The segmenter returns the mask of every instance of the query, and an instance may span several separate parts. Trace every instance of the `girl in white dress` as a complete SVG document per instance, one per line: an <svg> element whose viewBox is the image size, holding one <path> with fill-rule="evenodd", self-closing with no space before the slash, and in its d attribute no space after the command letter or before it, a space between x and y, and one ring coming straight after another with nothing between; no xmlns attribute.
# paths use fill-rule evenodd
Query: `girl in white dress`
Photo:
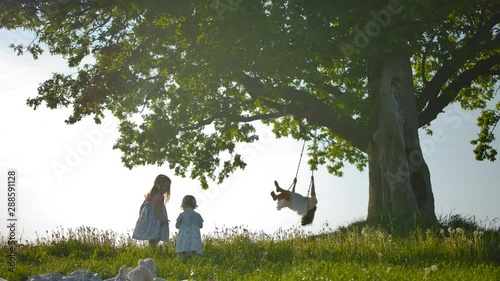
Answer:
<svg viewBox="0 0 500 281"><path fill-rule="evenodd" d="M181 207L183 211L178 217L176 223L176 228L179 229L176 246L176 251L181 258L184 258L192 255L201 256L202 252L201 235L200 230L203 226L203 219L200 214L193 210L198 207L197 205L195 197L191 195L187 195L183 198Z"/></svg>
<svg viewBox="0 0 500 281"><path fill-rule="evenodd" d="M280 187L276 180L275 183L277 194L272 190L271 195L274 201L278 200L277 205L277 209L280 210L284 207L287 207L297 212L302 217L301 221L301 225L304 226L312 223L314 219L314 215L317 208L316 206L318 202L316 197L314 181L314 177L311 177L311 197L306 197L299 194L295 192L295 184L292 191L285 190Z"/></svg>
<svg viewBox="0 0 500 281"><path fill-rule="evenodd" d="M140 209L139 216L133 232L132 238L139 240L148 240L150 247L154 248L158 245L159 241L168 242L169 238L169 224L168 216L165 205L168 201L170 197L170 193L171 179L165 175L161 174L156 177L153 186L149 192L145 195L145 199Z"/></svg>

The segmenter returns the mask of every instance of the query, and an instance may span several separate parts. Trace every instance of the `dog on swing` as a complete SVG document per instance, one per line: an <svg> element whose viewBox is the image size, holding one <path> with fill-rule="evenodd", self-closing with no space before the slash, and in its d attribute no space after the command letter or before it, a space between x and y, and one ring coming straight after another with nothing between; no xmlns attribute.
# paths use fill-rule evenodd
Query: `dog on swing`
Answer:
<svg viewBox="0 0 500 281"><path fill-rule="evenodd" d="M294 181L292 191L286 190L280 187L277 181L274 182L276 189L276 193L272 190L271 195L274 201L278 201L277 204L277 210L281 210L282 208L287 207L292 210L296 211L302 217L301 221L301 225L304 226L313 223L315 213L317 208L316 206L318 202L315 191L314 178L315 177L311 176L311 196L305 196L295 193L295 188L296 178Z"/></svg>

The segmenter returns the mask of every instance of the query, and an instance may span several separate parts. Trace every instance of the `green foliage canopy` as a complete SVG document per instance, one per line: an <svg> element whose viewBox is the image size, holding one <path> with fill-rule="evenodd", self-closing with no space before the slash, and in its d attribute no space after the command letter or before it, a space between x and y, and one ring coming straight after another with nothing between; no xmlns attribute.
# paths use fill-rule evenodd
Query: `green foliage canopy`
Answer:
<svg viewBox="0 0 500 281"><path fill-rule="evenodd" d="M0 2L0 27L10 29L22 28L35 32L35 40L27 45L11 45L18 53L29 52L36 59L46 48L52 54L62 55L76 71L74 75L57 74L40 85L37 96L28 100L27 104L35 109L44 103L51 109L72 106L73 112L65 122L72 124L90 115L99 123L109 112L120 120L120 137L114 146L123 152L122 162L129 168L139 165L167 163L179 175L199 179L205 189L209 180L222 181L236 169L245 167L244 159L234 150L237 142L255 142L258 138L253 121L260 120L272 127L277 137L288 136L309 141L317 130L317 146L310 149L312 169L325 163L330 172L339 175L345 161L362 169L367 163L366 150L376 128L376 109L368 85L368 73L373 59L402 51L409 53L414 67L414 80L419 126L427 126L450 102L459 102L464 109L482 109L478 139L472 141L478 159L495 160L496 150L490 145L494 138L493 131L500 118L500 104L488 109L488 101L493 99L500 69L499 33L500 5L499 1L429 1L413 0L339 1L300 0L278 1L200 1L46 0L9 0ZM219 156L229 152L231 159L223 162ZM83 63L89 56L95 63Z"/></svg>

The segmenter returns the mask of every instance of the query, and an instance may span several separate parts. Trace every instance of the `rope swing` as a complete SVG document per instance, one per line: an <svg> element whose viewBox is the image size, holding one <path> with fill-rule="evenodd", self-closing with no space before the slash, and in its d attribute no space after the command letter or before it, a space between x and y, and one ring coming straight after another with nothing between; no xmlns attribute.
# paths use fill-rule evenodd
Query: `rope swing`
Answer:
<svg viewBox="0 0 500 281"><path fill-rule="evenodd" d="M280 187L277 181L274 181L276 192L272 190L271 195L273 201L277 201L277 210L280 210L285 207L297 212L301 217L301 225L303 226L311 224L314 219L314 215L317 209L317 205L318 201L316 197L314 181L314 170L317 170L317 162L316 158L317 150L317 128L314 136L313 153L314 162L312 162L311 179L306 197L295 192L295 189L305 146L305 143L308 137L304 137L304 143L302 147L298 165L294 180L290 187L286 190Z"/></svg>
<svg viewBox="0 0 500 281"><path fill-rule="evenodd" d="M304 140L301 151L297 168L294 180L288 189L288 190L292 189L292 192L295 192L296 182L297 184L297 179L300 168L301 163L306 142L306 138L304 138ZM314 183L314 170L311 170L311 179L308 190L306 196L309 196L312 187ZM314 145L313 143L314 154L315 156L317 149L317 128L316 128L314 136Z"/></svg>

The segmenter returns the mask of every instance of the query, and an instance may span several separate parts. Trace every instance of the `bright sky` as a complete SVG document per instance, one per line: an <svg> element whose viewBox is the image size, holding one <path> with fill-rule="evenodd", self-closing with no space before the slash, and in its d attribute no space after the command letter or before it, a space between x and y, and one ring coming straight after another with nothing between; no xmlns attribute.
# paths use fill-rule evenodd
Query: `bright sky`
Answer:
<svg viewBox="0 0 500 281"><path fill-rule="evenodd" d="M120 161L121 152L111 148L118 137L116 119L107 119L98 127L90 117L75 125L67 125L63 122L70 114L69 110L51 110L41 107L36 111L26 105L26 98L37 96L37 87L55 72L71 73L62 58L44 54L36 61L29 55L19 57L7 46L11 43L29 43L33 38L25 33L2 31L0 33L0 126L1 131L0 160L0 204L1 236L7 237L7 170L14 169L18 172L16 211L16 239L32 239L59 228L76 228L83 225L125 234L130 233L135 225L144 194L151 188L156 175L163 173L173 178L171 199L166 206L172 223L181 211L180 206L183 195L192 194L198 199L199 211L205 221L204 235L213 232L215 228L241 226L254 231L262 231L272 234L280 229L300 227L300 217L288 209L277 211L269 193L275 188L272 181L276 180L287 188L295 177L302 143L287 139L276 140L268 127L260 127L260 142L240 145L240 151L249 164L245 170L237 172L221 185L202 191L197 181L174 176L168 167L147 166L128 170ZM499 162L475 162L470 140L475 138L478 130L475 125L477 113L461 111L457 106L451 106L432 123L434 136L421 135L421 140L426 160L430 168L437 215L460 214L472 216L487 224L500 216ZM333 229L366 217L368 198L368 171L360 172L347 164L342 179L328 174L324 167L315 173L317 191L319 202L314 223L303 230L316 233L328 226ZM298 178L297 192L306 194L311 173L304 157ZM171 234L177 231L171 222ZM498 139L494 144L496 148L500 148Z"/></svg>

